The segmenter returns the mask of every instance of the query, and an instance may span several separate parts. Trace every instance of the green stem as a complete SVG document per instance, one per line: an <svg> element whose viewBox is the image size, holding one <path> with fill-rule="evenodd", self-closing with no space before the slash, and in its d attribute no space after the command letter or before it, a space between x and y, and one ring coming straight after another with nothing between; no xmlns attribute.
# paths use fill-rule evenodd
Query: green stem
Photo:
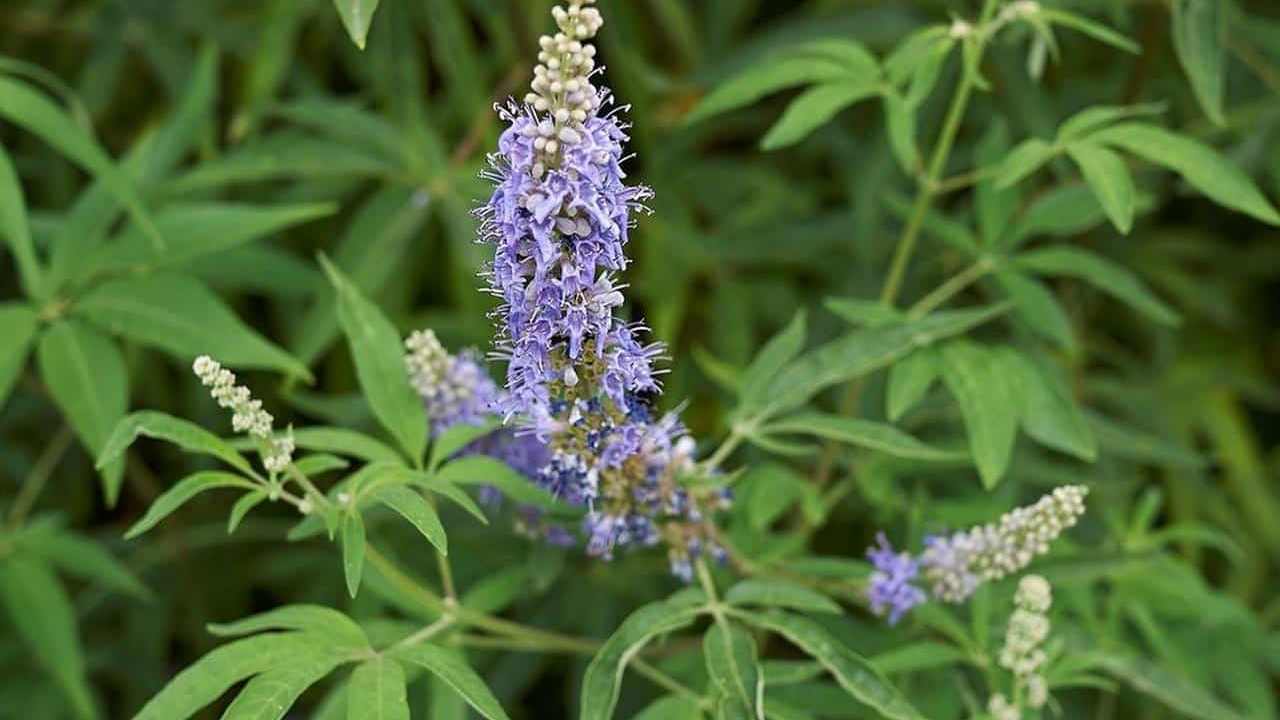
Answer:
<svg viewBox="0 0 1280 720"><path fill-rule="evenodd" d="M925 177L920 184L916 200L907 224L897 246L886 281L881 294L881 301L890 307L894 304L901 289L905 274L918 241L923 222L938 192L939 180L948 160L976 83L975 71L966 68L963 72L957 92L953 98ZM977 44L974 68L979 63L985 45L986 34L977 30L974 40Z"/></svg>
<svg viewBox="0 0 1280 720"><path fill-rule="evenodd" d="M392 651L416 645L425 642L451 627L456 622L456 618L446 614L439 619L411 635L405 638L387 650Z"/></svg>
<svg viewBox="0 0 1280 720"><path fill-rule="evenodd" d="M15 529L21 525L45 487L53 472L69 447L73 437L70 427L64 425L40 455L23 485L11 508L8 524L9 529Z"/></svg>
<svg viewBox="0 0 1280 720"><path fill-rule="evenodd" d="M703 467L708 471L714 470L720 466L741 443L745 437L741 430L741 425L735 424L731 429L730 434L717 449L713 454L703 461Z"/></svg>
<svg viewBox="0 0 1280 720"><path fill-rule="evenodd" d="M975 262L939 286L935 290L912 306L908 311L908 317L912 319L919 319L941 306L960 292L990 272L994 265L990 259L985 257Z"/></svg>

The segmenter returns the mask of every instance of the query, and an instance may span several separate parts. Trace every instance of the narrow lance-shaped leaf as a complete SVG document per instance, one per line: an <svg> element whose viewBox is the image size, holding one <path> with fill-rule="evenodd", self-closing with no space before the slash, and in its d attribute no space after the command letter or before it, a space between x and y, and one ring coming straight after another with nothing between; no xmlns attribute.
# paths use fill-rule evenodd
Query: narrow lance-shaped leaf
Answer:
<svg viewBox="0 0 1280 720"><path fill-rule="evenodd" d="M725 601L730 604L743 605L758 605L766 607L777 607L805 611L840 614L840 606L824 595L807 587L786 581L774 579L747 579L733 586L725 595Z"/></svg>
<svg viewBox="0 0 1280 720"><path fill-rule="evenodd" d="M347 686L347 720L410 720L410 710L408 702L405 673L397 661L378 656L359 665L352 674Z"/></svg>
<svg viewBox="0 0 1280 720"><path fill-rule="evenodd" d="M443 555L449 554L445 530L434 507L417 492L403 485L394 485L381 488L373 493L372 499L392 509L408 521Z"/></svg>
<svg viewBox="0 0 1280 720"><path fill-rule="evenodd" d="M40 533L32 542L22 544L26 551L45 560L66 574L99 584L109 589L144 599L150 598L151 593L132 572L101 545L89 539L70 532Z"/></svg>
<svg viewBox="0 0 1280 720"><path fill-rule="evenodd" d="M334 647L356 650L368 650L370 646L364 630L354 621L339 611L327 607L314 605L290 605L236 621L220 624L209 624L208 629L214 635L228 637L253 634L268 630L292 630L308 632L318 637L326 637Z"/></svg>
<svg viewBox="0 0 1280 720"><path fill-rule="evenodd" d="M877 94L878 89L873 78L831 82L813 87L802 94L791 103L782 116L770 129L761 142L761 148L767 151L780 149L799 142L832 119L842 110L859 101Z"/></svg>
<svg viewBox="0 0 1280 720"><path fill-rule="evenodd" d="M114 342L91 328L75 320L63 320L52 325L40 339L36 353L41 375L53 398L84 445L94 455L100 454L116 424L126 413L128 398L128 378L122 354ZM115 504L123 475L124 462L118 460L101 469L104 491L108 504Z"/></svg>
<svg viewBox="0 0 1280 720"><path fill-rule="evenodd" d="M175 274L158 274L139 278L132 278L105 283L87 294L76 306L75 312L97 324L138 342L159 348L187 363L200 355L210 355L229 365L245 368L259 368L283 371L295 377L310 380L310 371L293 357L244 323L218 296L194 278Z"/></svg>
<svg viewBox="0 0 1280 720"><path fill-rule="evenodd" d="M287 662L274 667L251 679L223 714L223 720L281 720L305 690L329 674L342 661L325 648L315 652L295 655Z"/></svg>
<svg viewBox="0 0 1280 720"><path fill-rule="evenodd" d="M21 184L7 152L0 146L0 235L4 236L14 257L24 292L27 296L38 300L45 298L43 272L33 244L28 221L25 197Z"/></svg>
<svg viewBox="0 0 1280 720"><path fill-rule="evenodd" d="M461 696L477 712L488 720L510 720L508 716L480 676L454 651L430 644L421 644L393 651L392 656L401 661L421 666L440 679Z"/></svg>
<svg viewBox="0 0 1280 720"><path fill-rule="evenodd" d="M33 309L18 303L0 304L0 336L6 339L0 346L0 410L2 410L9 394L21 373L25 365L29 350L37 329L37 314Z"/></svg>
<svg viewBox="0 0 1280 720"><path fill-rule="evenodd" d="M258 487L252 482L241 476L219 471L206 471L190 475L168 490L153 502L144 516L127 531L125 539L135 538L153 527L195 496L209 490L223 488L236 488L253 490Z"/></svg>
<svg viewBox="0 0 1280 720"><path fill-rule="evenodd" d="M211 651L176 676L134 716L133 720L186 720L217 699L236 683L272 668L297 662L302 658L314 657L322 652L323 647L315 637L300 633L273 633L238 640Z"/></svg>
<svg viewBox="0 0 1280 720"><path fill-rule="evenodd" d="M338 318L346 335L361 387L379 421L399 442L402 449L415 464L422 463L427 441L427 419L421 399L411 386L404 363L400 334L376 306L366 299L336 267L322 256L321 263L338 293Z"/></svg>
<svg viewBox="0 0 1280 720"><path fill-rule="evenodd" d="M367 37L372 20L379 4L379 0L333 0L343 24L353 42L359 49L364 50L366 46Z"/></svg>
<svg viewBox="0 0 1280 720"><path fill-rule="evenodd" d="M849 418L819 413L807 413L785 418L769 424L763 430L767 433L792 433L809 434L898 457L917 460L938 461L956 460L958 454L933 447L890 425L856 418Z"/></svg>
<svg viewBox="0 0 1280 720"><path fill-rule="evenodd" d="M342 559L345 579L348 591L352 598L356 597L362 579L366 545L366 533L364 524L359 512L352 510L345 514L342 521L341 532Z"/></svg>
<svg viewBox="0 0 1280 720"><path fill-rule="evenodd" d="M1118 299L1155 321L1165 325L1176 326L1181 322L1176 311L1157 297L1142 283L1140 279L1126 268L1083 248L1057 245L1029 251L1017 256L1015 261L1018 266L1040 274L1073 277L1089 283Z"/></svg>
<svg viewBox="0 0 1280 720"><path fill-rule="evenodd" d="M1136 202L1133 180L1122 158L1111 150L1089 141L1071 143L1066 150L1079 167L1084 177L1113 224L1121 233L1126 234L1132 229Z"/></svg>
<svg viewBox="0 0 1280 720"><path fill-rule="evenodd" d="M46 671L51 674L67 698L78 719L91 720L97 717L91 692L85 673L85 665L78 635L76 613L67 594L47 565L31 557L11 556L0 560L0 599L8 611L12 626Z"/></svg>
<svg viewBox="0 0 1280 720"><path fill-rule="evenodd" d="M994 356L986 349L968 341L960 340L941 347L942 375L948 387L957 400L968 432L972 453L984 486L990 488L995 486L1007 470L1016 437L1018 415L1006 386L1007 380L998 369Z"/></svg>
<svg viewBox="0 0 1280 720"><path fill-rule="evenodd" d="M748 407L759 405L767 399L765 392L771 380L783 367L800 353L803 347L807 328L806 315L802 312L798 312L789 324L763 347L749 366L742 374L740 381L742 405Z"/></svg>
<svg viewBox="0 0 1280 720"><path fill-rule="evenodd" d="M1224 125L1223 105L1225 94L1227 57L1229 3L1219 0L1173 0L1172 5L1172 37L1175 50L1196 97L1207 116L1217 125Z"/></svg>
<svg viewBox="0 0 1280 720"><path fill-rule="evenodd" d="M1272 225L1280 225L1280 214L1246 174L1234 164L1209 147L1189 138L1152 125L1137 123L1124 123L1098 131L1090 137L1094 141L1119 147L1150 162L1167 167L1177 172L1190 184L1206 196L1223 206L1243 212Z"/></svg>
<svg viewBox="0 0 1280 720"><path fill-rule="evenodd" d="M735 610L734 615L750 625L779 634L821 663L850 695L892 720L923 720L924 716L912 706L908 700L864 658L848 648L818 624L806 618L784 613L753 613Z"/></svg>
<svg viewBox="0 0 1280 720"><path fill-rule="evenodd" d="M156 411L139 411L129 415L116 424L98 455L97 466L101 468L109 465L119 459L130 445L142 436L162 440L177 446L188 452L213 456L251 477L255 472L249 462L227 442L194 423Z"/></svg>
<svg viewBox="0 0 1280 720"><path fill-rule="evenodd" d="M0 76L0 115L36 135L100 180L129 210L132 217L158 247L165 243L148 212L141 195L131 179L120 170L94 139L52 102L25 84L10 77Z"/></svg>
<svg viewBox="0 0 1280 720"><path fill-rule="evenodd" d="M714 622L703 638L703 650L709 675L721 693L734 699L735 704L739 705L749 718L758 717L758 707L763 698L763 680L758 662L758 652L753 639L744 629L729 622Z"/></svg>

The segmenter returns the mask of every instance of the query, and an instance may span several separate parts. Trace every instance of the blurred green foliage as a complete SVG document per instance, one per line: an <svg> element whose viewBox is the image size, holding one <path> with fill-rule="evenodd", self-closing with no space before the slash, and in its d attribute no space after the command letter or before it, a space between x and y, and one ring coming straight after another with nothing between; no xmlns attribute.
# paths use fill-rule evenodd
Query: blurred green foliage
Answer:
<svg viewBox="0 0 1280 720"><path fill-rule="evenodd" d="M912 262L894 279L891 268L962 68L958 52L940 56L933 79L907 67L903 96L879 103L878 88L842 86L834 98L799 89L733 94L734 82L813 40L855 40L883 61L915 30L979 12L975 4L926 0L603 0L606 80L630 107L632 175L657 193L631 244L630 297L672 356L665 397L708 445L732 431L740 377L760 347L806 309L808 346L888 322L878 300L888 281L907 308L957 274L966 281L940 301L972 306L1012 302L1009 313L943 350L955 359L941 371L916 355L857 383L806 395L827 417L793 416L749 439L728 532L755 561L841 581L867 572L861 554L879 527L902 537L985 521L1053 485L1082 481L1092 488L1089 519L1040 570L1062 593L1061 636L1073 652L1107 655L1059 678L1064 716L1102 718L1214 717L1226 702L1243 718L1275 718L1280 655L1280 333L1280 234L1272 208L1280 190L1280 14L1272 1L1044 0L1133 40L1135 53L1061 26L1051 47L1030 27L993 42L928 207ZM0 227L10 249L0 254L0 553L10 611L36 598L41 623L0 620L0 718L130 717L178 671L219 644L204 625L291 603L317 603L363 618L416 611L385 586L348 599L338 556L326 543L281 543L293 519L281 508L258 511L229 536L224 519L232 502L202 497L139 543L121 539L159 493L204 462L151 442L98 471L93 459L127 410L148 407L222 428L222 420L188 372L191 357L207 352L245 371L279 419L369 429L376 426L341 338L334 294L314 258L321 251L403 331L432 326L452 348L489 346L493 300L476 289L486 255L469 210L490 191L479 175L500 129L492 104L524 91L550 0L382 0L359 50L360 22L325 0L10 0L0 12ZM604 565L447 512L451 555L461 588L518 567L518 592L491 606L523 622L604 639L636 605L674 590L662 557L637 553ZM889 629L865 613L823 617L823 626L882 667L929 718L967 718L985 699L938 638L989 648L991 615L1013 592L1002 585L957 616ZM589 657L477 652L472 659L512 717L572 717ZM1051 157L1024 140L1070 141L1065 120L1090 106L1138 106L1125 122L1167 128L1217 151L1235 171L1204 174L1201 155L1128 124ZM954 455L970 448L979 469L941 457L926 464L832 442L835 415L892 422ZM870 717L829 683L809 678L778 688L777 699L817 717ZM432 578L432 551L410 527L380 528L399 563ZM655 664L692 685L707 682L696 647L673 642ZM1058 393L1017 411L998 389L1021 372ZM422 717L464 717L434 681L409 686ZM628 684L621 705L632 715L656 696ZM996 416L994 435L965 434L965 424ZM324 691L304 695L297 717L311 716ZM24 543L53 554L36 561L18 557ZM977 373L972 394L956 367Z"/></svg>

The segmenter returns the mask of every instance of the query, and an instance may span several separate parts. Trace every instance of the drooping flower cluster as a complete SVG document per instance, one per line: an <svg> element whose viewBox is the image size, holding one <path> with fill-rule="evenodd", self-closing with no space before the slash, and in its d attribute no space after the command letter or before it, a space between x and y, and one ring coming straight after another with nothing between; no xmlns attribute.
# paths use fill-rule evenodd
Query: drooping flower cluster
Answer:
<svg viewBox="0 0 1280 720"><path fill-rule="evenodd" d="M906 590L921 572L929 585L929 596L946 602L959 603L968 599L982 583L999 579L1023 569L1036 557L1048 551L1050 543L1075 524L1085 511L1084 499L1089 491L1085 486L1061 486L1032 505L1017 508L1004 515L995 523L980 526L946 536L926 537L924 551L916 561L904 553L896 555L884 536L877 537L881 547L868 551L877 571L871 576L868 592L874 612L881 613L887 608L892 611L890 619L894 621L925 599L924 593L915 594Z"/></svg>
<svg viewBox="0 0 1280 720"><path fill-rule="evenodd" d="M232 424L234 432L245 433L261 442L263 467L270 473L279 473L291 464L295 445L291 430L282 436L277 436L273 429L273 417L263 409L261 401L254 398L247 387L236 385L236 376L209 356L200 356L193 362L193 371L220 406L233 411Z"/></svg>
<svg viewBox="0 0 1280 720"><path fill-rule="evenodd" d="M1021 579L1014 600L1016 609L1010 618L1005 640L999 656L999 664L1013 674L1016 687L1015 702L1009 702L1002 693L991 696L989 707L991 714L1000 720L1021 720L1021 701L1024 689L1027 706L1035 710L1042 707L1048 702L1048 687L1042 672L1047 656L1042 647L1049 635L1051 627L1047 614L1052 604L1052 593L1050 583L1039 575L1028 575Z"/></svg>
<svg viewBox="0 0 1280 720"><path fill-rule="evenodd" d="M703 552L720 554L705 527L705 514L728 501L716 491L690 493L678 480L695 469L692 443L675 417L654 418L651 404L660 391L653 363L663 349L639 339L645 327L624 322L613 314L625 299L613 276L627 268L625 251L633 215L649 195L647 188L626 185L622 166L626 134L615 113L600 113L611 104L608 91L592 84L596 71L591 41L603 21L588 0L576 0L553 11L561 32L541 39L540 63L525 105L499 111L508 126L491 161L495 192L478 214L482 221L482 239L495 247L494 261L486 274L490 291L502 299L498 320L497 356L507 361L507 394L499 403L503 416L549 444L552 456L539 474L539 484L560 498L589 508L586 530L590 554L608 558L617 546L671 544L673 567L679 575L690 575L690 559Z"/></svg>

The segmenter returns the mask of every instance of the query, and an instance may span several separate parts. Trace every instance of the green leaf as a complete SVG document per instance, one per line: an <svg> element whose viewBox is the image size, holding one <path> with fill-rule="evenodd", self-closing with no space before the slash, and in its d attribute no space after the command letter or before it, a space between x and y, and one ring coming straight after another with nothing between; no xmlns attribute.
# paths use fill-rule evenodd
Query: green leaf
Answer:
<svg viewBox="0 0 1280 720"><path fill-rule="evenodd" d="M350 511L344 515L341 528L342 559L345 579L348 591L352 598L356 598L362 577L366 546L366 536L364 523L359 513L355 511Z"/></svg>
<svg viewBox="0 0 1280 720"><path fill-rule="evenodd" d="M314 637L300 633L271 633L239 640L215 649L178 674L134 716L133 720L186 720L217 699L233 685L247 678L276 668L296 665L306 658L314 658L322 653L323 647Z"/></svg>
<svg viewBox="0 0 1280 720"><path fill-rule="evenodd" d="M488 720L509 720L508 716L482 679L455 651L429 644L419 645L398 649L392 652L392 656L401 661L421 666L444 682L465 700L471 707Z"/></svg>
<svg viewBox="0 0 1280 720"><path fill-rule="evenodd" d="M686 118L686 123L694 123L731 110L749 105L765 96L784 89L807 84L855 79L866 75L869 68L874 73L874 57L869 67L864 59L853 64L824 51L822 47L834 41L817 41L784 50L777 55L762 59L748 69L724 82L702 99Z"/></svg>
<svg viewBox="0 0 1280 720"><path fill-rule="evenodd" d="M1020 143L1007 154L995 172L995 183L997 188L1008 188L1034 173L1060 153L1060 148L1037 138L1031 138Z"/></svg>
<svg viewBox="0 0 1280 720"><path fill-rule="evenodd" d="M75 313L135 341L161 349L187 363L200 355L209 355L230 366L278 370L310 382L311 375L308 369L285 351L242 322L218 296L194 278L173 274L157 274L108 282L89 292L76 306Z"/></svg>
<svg viewBox="0 0 1280 720"><path fill-rule="evenodd" d="M759 530L763 530L770 526L776 519L786 512L802 497L809 488L805 480L785 465L770 462L756 464L746 471L740 484L749 490L744 498L747 518L752 528Z"/></svg>
<svg viewBox="0 0 1280 720"><path fill-rule="evenodd" d="M327 607L315 605L290 605L228 623L208 625L209 632L220 637L233 637L254 634L269 630L303 631L325 639L332 647L342 650L360 651L370 649L370 643L363 629L355 622L339 611Z"/></svg>
<svg viewBox="0 0 1280 720"><path fill-rule="evenodd" d="M136 522L125 534L125 539L132 539L149 530L195 496L209 490L224 488L257 489L255 484L241 476L219 471L205 471L190 475L166 491L151 504L143 518Z"/></svg>
<svg viewBox="0 0 1280 720"><path fill-rule="evenodd" d="M1090 137L1094 141L1120 147L1150 162L1172 169L1203 194L1223 206L1240 211L1272 225L1280 225L1280 214L1243 171L1209 147L1189 138L1152 125L1137 123L1124 123L1101 130Z"/></svg>
<svg viewBox="0 0 1280 720"><path fill-rule="evenodd" d="M791 433L808 434L907 459L934 461L951 461L957 459L957 454L933 447L890 425L856 418L849 418L819 413L805 413L776 421L763 428L766 433Z"/></svg>
<svg viewBox="0 0 1280 720"><path fill-rule="evenodd" d="M314 454L295 460L293 464L295 469L307 476L317 475L350 467L350 462L343 458L327 454Z"/></svg>
<svg viewBox="0 0 1280 720"><path fill-rule="evenodd" d="M36 333L38 321L36 312L27 306L15 303L0 304L0 336L6 339L0 346L0 409L3 409L9 394L24 368L29 350Z"/></svg>
<svg viewBox="0 0 1280 720"><path fill-rule="evenodd" d="M1059 143L1064 143L1081 138L1102 127L1127 118L1146 115L1159 115L1167 109L1163 103L1149 103L1145 104L1118 106L1092 106L1078 112L1059 125L1057 134Z"/></svg>
<svg viewBox="0 0 1280 720"><path fill-rule="evenodd" d="M1054 24L1071 28L1102 42L1134 54L1139 54L1141 50L1140 46L1130 39L1100 24L1086 18L1063 10L1041 6L1038 13Z"/></svg>
<svg viewBox="0 0 1280 720"><path fill-rule="evenodd" d="M406 679L403 668L395 661L380 656L358 665L347 684L347 720L410 720L410 710L407 697Z"/></svg>
<svg viewBox="0 0 1280 720"><path fill-rule="evenodd" d="M106 588L142 599L150 599L151 593L127 567L96 542L69 532L40 533L34 541L21 543L25 551L46 561L65 573L101 585Z"/></svg>
<svg viewBox="0 0 1280 720"><path fill-rule="evenodd" d="M740 582L732 587L725 595L725 601L730 604L741 605L757 605L769 607L778 607L803 611L841 614L840 606L826 596L799 584L777 579L749 579Z"/></svg>
<svg viewBox="0 0 1280 720"><path fill-rule="evenodd" d="M1001 269L995 273L996 280L1017 308L1018 314L1033 331L1069 351L1074 349L1076 345L1070 319L1052 292L1040 281L1026 274L1010 269Z"/></svg>
<svg viewBox="0 0 1280 720"><path fill-rule="evenodd" d="M1220 0L1173 0L1172 5L1172 37L1175 50L1197 99L1207 116L1218 126L1226 125L1223 112L1226 78L1229 4Z"/></svg>
<svg viewBox="0 0 1280 720"><path fill-rule="evenodd" d="M434 439L427 468L433 472L445 461L476 440L499 431L501 425L497 420L476 425L464 423L457 424L449 428Z"/></svg>
<svg viewBox="0 0 1280 720"><path fill-rule="evenodd" d="M257 489L244 494L233 506L228 516L227 529L227 535L233 534L247 515L251 511L269 498L268 491L261 489Z"/></svg>
<svg viewBox="0 0 1280 720"><path fill-rule="evenodd" d="M1101 224L1107 220L1106 215L1096 197L1084 183L1056 187L1034 199L1020 218L1014 231L1002 245L1004 250L1014 250L1031 238L1044 235L1056 237L1070 237L1084 232Z"/></svg>
<svg viewBox="0 0 1280 720"><path fill-rule="evenodd" d="M460 601L463 606L480 612L491 613L500 613L525 594L533 580L531 568L526 565L514 565L503 569L472 585L462 597Z"/></svg>
<svg viewBox="0 0 1280 720"><path fill-rule="evenodd" d="M377 488L387 483L400 485L411 484L443 496L458 505L484 524L488 524L488 520L483 511L463 490L456 486L450 476L414 470L397 463L374 463L365 467L362 472L367 474L366 481L362 486L366 491L370 488ZM505 468L503 463L492 461ZM460 458L456 463L467 459Z"/></svg>
<svg viewBox="0 0 1280 720"><path fill-rule="evenodd" d="M1201 720L1243 720L1243 716L1220 701L1207 691L1189 681L1149 661L1136 657L1098 652L1089 654L1094 663L1110 674L1127 683L1137 690L1154 698L1180 713Z"/></svg>
<svg viewBox="0 0 1280 720"><path fill-rule="evenodd" d="M338 206L331 204L282 205L274 207L239 204L202 202L185 204L171 204L156 214L156 224L166 237L181 238L183 242L160 249L153 248L142 234L131 228L115 241L99 248L80 264L77 279L123 271L153 270L188 263L274 235L284 230L334 213Z"/></svg>
<svg viewBox="0 0 1280 720"><path fill-rule="evenodd" d="M906 174L914 174L922 165L916 138L917 125L916 116L916 108L895 92L884 92L883 97L885 120L890 147L899 165Z"/></svg>
<svg viewBox="0 0 1280 720"><path fill-rule="evenodd" d="M597 652L583 678L579 720L609 720L613 715L621 690L622 679L627 665L644 646L657 635L671 632L690 625L701 611L698 607L665 600L645 605L630 614Z"/></svg>
<svg viewBox="0 0 1280 720"><path fill-rule="evenodd" d="M375 439L361 433L342 428L328 427L309 427L294 430L294 440L297 447L313 451L330 452L373 462L401 462L401 456L392 448Z"/></svg>
<svg viewBox="0 0 1280 720"><path fill-rule="evenodd" d="M735 615L750 625L779 634L823 665L852 697L876 710L882 715L893 720L923 720L923 716L910 703L870 662L847 647L818 624L806 618L779 612L769 613L752 613L736 610Z"/></svg>
<svg viewBox="0 0 1280 720"><path fill-rule="evenodd" d="M902 322L905 317L904 313L894 308L886 306L882 301L857 298L841 298L832 297L824 299L823 305L829 310L851 324L862 327L878 327Z"/></svg>
<svg viewBox="0 0 1280 720"><path fill-rule="evenodd" d="M806 90L789 105L783 115L770 129L761 142L761 148L766 151L776 150L798 143L833 118L842 110L859 101L877 94L878 88L875 84L875 78L851 79L825 83Z"/></svg>
<svg viewBox="0 0 1280 720"><path fill-rule="evenodd" d="M491 485L499 489L502 493L518 503L532 505L548 510L565 510L566 506L544 490L529 482L528 478L497 459L479 455L462 457L446 464L434 476L444 482L462 486Z"/></svg>
<svg viewBox="0 0 1280 720"><path fill-rule="evenodd" d="M1114 152L1092 141L1076 141L1067 146L1067 152L1079 167L1085 179L1115 227L1123 234L1128 234L1132 227L1135 210L1135 190L1133 180L1122 158Z"/></svg>
<svg viewBox="0 0 1280 720"><path fill-rule="evenodd" d="M920 320L896 326L855 331L806 353L782 370L769 387L770 403L761 411L764 416L799 407L824 389L889 365L914 350L954 335L963 333L1002 314L1006 307L938 313Z"/></svg>
<svg viewBox="0 0 1280 720"><path fill-rule="evenodd" d="M703 715L696 700L681 695L667 695L653 702L632 718L632 720L702 720Z"/></svg>
<svg viewBox="0 0 1280 720"><path fill-rule="evenodd" d="M1016 436L1018 416L1008 389L1007 380L1001 373L994 355L987 349L966 340L959 340L944 345L940 350L942 376L951 393L957 399L968 433L972 454L984 486L988 489L994 488L1008 468Z"/></svg>
<svg viewBox="0 0 1280 720"><path fill-rule="evenodd" d="M720 688L721 693L730 697L741 706L747 718L758 717L758 705L763 699L763 679L759 666L758 653L754 640L747 631L726 621L713 623L703 637L703 650L709 675L713 683Z"/></svg>
<svg viewBox="0 0 1280 720"><path fill-rule="evenodd" d="M1045 445L1091 462L1097 458L1097 444L1089 425L1071 394L1068 386L1054 369L1050 368L1043 360L1037 361L1011 348L1003 348L998 358L1009 385L1015 392L1022 424L1028 435Z"/></svg>
<svg viewBox="0 0 1280 720"><path fill-rule="evenodd" d="M32 241L27 215L26 202L22 186L8 154L4 149L0 147L0 235L4 236L13 255L24 293L31 298L41 300L45 298L42 269Z"/></svg>
<svg viewBox="0 0 1280 720"><path fill-rule="evenodd" d="M0 560L0 596L9 614L14 629L37 660L54 679L67 698L77 718L88 720L98 717L90 687L87 680L84 659L79 640L75 610L64 589L46 564L29 557L11 555Z"/></svg>
<svg viewBox="0 0 1280 720"><path fill-rule="evenodd" d="M346 335L362 389L380 423L397 439L402 449L415 464L423 461L427 440L427 419L421 398L412 388L405 368L400 334L376 306L369 302L333 264L321 255L321 263L338 293L338 311L339 321Z"/></svg>
<svg viewBox="0 0 1280 720"><path fill-rule="evenodd" d="M939 376L936 355L932 350L924 349L905 356L890 368L886 396L886 412L891 421L896 422L909 410L922 400Z"/></svg>
<svg viewBox="0 0 1280 720"><path fill-rule="evenodd" d="M141 436L164 441L180 447L187 452L213 456L245 474L252 476L256 474L249 462L227 442L194 423L156 411L139 411L126 416L117 423L104 443L97 459L97 467L103 468L118 460L131 445Z"/></svg>
<svg viewBox="0 0 1280 720"><path fill-rule="evenodd" d="M870 660L882 673L890 674L921 671L950 666L968 661L970 657L964 651L953 646L930 641L907 644L889 651L873 656Z"/></svg>
<svg viewBox="0 0 1280 720"><path fill-rule="evenodd" d="M379 5L379 0L333 0L345 28L354 44L361 50L365 50L367 37L373 17Z"/></svg>
<svg viewBox="0 0 1280 720"><path fill-rule="evenodd" d="M101 452L114 427L125 414L128 402L128 378L123 356L114 342L91 328L73 320L62 320L51 325L41 337L37 349L37 359L41 376L54 400L85 447L95 456ZM109 505L114 505L119 493L124 466L121 460L101 469L105 497Z"/></svg>
<svg viewBox="0 0 1280 720"><path fill-rule="evenodd" d="M448 555L447 540L445 530L433 506L418 493L408 487L401 485L393 485L380 488L372 494L372 499L390 508L405 518L443 555Z"/></svg>
<svg viewBox="0 0 1280 720"><path fill-rule="evenodd" d="M330 673L342 661L326 652L294 655L289 661L266 671L250 680L223 714L223 720L282 720L304 691Z"/></svg>
<svg viewBox="0 0 1280 720"><path fill-rule="evenodd" d="M989 248L996 247L999 240L1007 231L1020 202L1020 193L1007 185L1001 185L994 178L984 177L976 186L974 203L979 227L984 246ZM992 167L1009 154L1008 129L1003 121L993 122L975 149L975 159L978 167Z"/></svg>
<svg viewBox="0 0 1280 720"><path fill-rule="evenodd" d="M807 325L805 312L801 311L795 315L790 323L764 346L741 376L740 383L740 393L741 403L744 408L754 407L764 403L767 399L766 392L769 384L781 369L803 350Z"/></svg>
<svg viewBox="0 0 1280 720"><path fill-rule="evenodd" d="M1017 256L1015 261L1018 266L1039 274L1072 277L1087 282L1127 304L1150 319L1167 326L1177 326L1181 320L1176 311L1158 298L1129 270L1103 257L1083 248L1058 245L1030 251Z"/></svg>
<svg viewBox="0 0 1280 720"><path fill-rule="evenodd" d="M775 687L795 684L814 679L822 675L825 671L821 664L811 660L764 660L761 665L767 687Z"/></svg>
<svg viewBox="0 0 1280 720"><path fill-rule="evenodd" d="M157 246L164 246L164 241L151 218L140 193L130 178L119 169L94 139L59 108L40 93L12 78L0 75L0 115L36 135L98 179L127 207L132 217Z"/></svg>

